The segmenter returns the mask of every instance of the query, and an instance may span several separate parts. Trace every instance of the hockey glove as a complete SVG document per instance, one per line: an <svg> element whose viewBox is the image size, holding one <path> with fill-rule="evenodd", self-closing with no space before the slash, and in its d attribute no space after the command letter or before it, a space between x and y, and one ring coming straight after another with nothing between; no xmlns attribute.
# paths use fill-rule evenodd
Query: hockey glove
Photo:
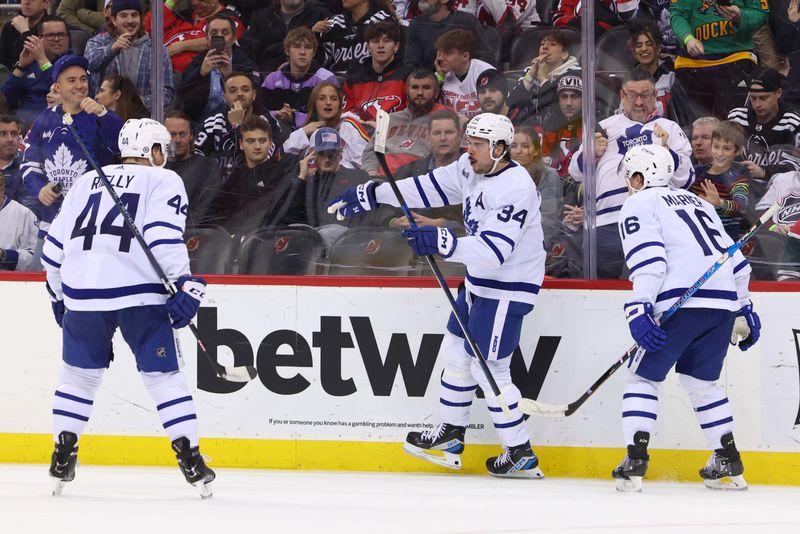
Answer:
<svg viewBox="0 0 800 534"><path fill-rule="evenodd" d="M188 276L181 276L176 283L177 293L167 298L165 304L170 317L172 321L172 327L176 329L182 328L188 325L197 313L205 294L206 281L200 277Z"/></svg>
<svg viewBox="0 0 800 534"><path fill-rule="evenodd" d="M414 251L417 256L427 256L439 253L444 258L449 258L454 252L457 245L457 236L448 228L443 228L431 226L424 226L417 228L410 228L403 231L402 235L409 239L408 244Z"/></svg>
<svg viewBox="0 0 800 534"><path fill-rule="evenodd" d="M735 320L731 338L731 345L737 345L742 351L746 351L756 343L760 337L761 322L759 317L753 310L752 303L742 307L738 312Z"/></svg>
<svg viewBox="0 0 800 534"><path fill-rule="evenodd" d="M647 351L651 352L659 350L665 346L667 338L667 334L655 321L653 315L653 306L649 303L633 302L625 305L624 307L631 334L636 343Z"/></svg>
<svg viewBox="0 0 800 534"><path fill-rule="evenodd" d="M346 218L355 218L377 207L377 203L375 195L375 188L378 184L374 181L369 181L347 190L328 203L328 213L332 214L336 213L337 220L342 221Z"/></svg>
<svg viewBox="0 0 800 534"><path fill-rule="evenodd" d="M52 300L51 304L55 319L59 327L62 327L63 318L65 314L66 309L63 300Z"/></svg>

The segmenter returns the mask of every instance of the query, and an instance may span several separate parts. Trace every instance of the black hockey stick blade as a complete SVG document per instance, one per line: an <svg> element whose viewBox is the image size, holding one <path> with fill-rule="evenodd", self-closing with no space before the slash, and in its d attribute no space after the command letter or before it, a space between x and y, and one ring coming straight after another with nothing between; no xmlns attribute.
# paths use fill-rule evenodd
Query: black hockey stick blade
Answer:
<svg viewBox="0 0 800 534"><path fill-rule="evenodd" d="M189 323L190 329L195 336L198 348L203 354L214 369L216 374L222 379L233 382L246 383L253 379L257 376L257 371L255 367L247 365L243 366L224 366L218 363L207 351L205 346L202 341L198 331L194 323Z"/></svg>

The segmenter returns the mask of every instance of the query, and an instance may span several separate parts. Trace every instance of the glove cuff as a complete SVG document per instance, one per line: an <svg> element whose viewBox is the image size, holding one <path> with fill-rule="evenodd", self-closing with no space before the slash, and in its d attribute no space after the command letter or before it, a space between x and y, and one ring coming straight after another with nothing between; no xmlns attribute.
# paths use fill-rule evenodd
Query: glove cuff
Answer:
<svg viewBox="0 0 800 534"><path fill-rule="evenodd" d="M647 315L653 318L653 305L647 302L632 302L624 305L624 308L626 319L629 323L642 315Z"/></svg>
<svg viewBox="0 0 800 534"><path fill-rule="evenodd" d="M437 246L440 255L445 259L450 258L455 252L457 245L457 236L452 231L452 230L446 227L438 227Z"/></svg>

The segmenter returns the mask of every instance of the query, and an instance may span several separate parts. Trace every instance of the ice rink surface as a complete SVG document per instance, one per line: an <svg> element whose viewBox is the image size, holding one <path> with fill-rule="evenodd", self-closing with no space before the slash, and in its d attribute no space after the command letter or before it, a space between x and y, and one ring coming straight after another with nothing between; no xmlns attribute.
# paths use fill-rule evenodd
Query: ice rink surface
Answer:
<svg viewBox="0 0 800 534"><path fill-rule="evenodd" d="M746 492L722 492L705 489L701 484L646 482L643 494L616 493L612 481L565 479L503 480L482 476L451 474L394 474L218 469L213 498L203 501L176 469L162 468L81 466L61 497L51 497L52 484L45 466L0 464L0 532L31 534L64 531L79 534L242 533L391 533L438 534L595 533L800 534L800 487L753 486Z"/></svg>

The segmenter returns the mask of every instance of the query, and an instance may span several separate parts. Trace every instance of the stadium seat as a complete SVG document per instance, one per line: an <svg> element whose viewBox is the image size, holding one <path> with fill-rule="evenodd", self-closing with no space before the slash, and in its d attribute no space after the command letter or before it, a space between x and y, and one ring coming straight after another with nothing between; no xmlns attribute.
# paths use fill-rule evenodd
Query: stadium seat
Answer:
<svg viewBox="0 0 800 534"><path fill-rule="evenodd" d="M414 256L412 250L398 230L387 229L383 227L356 227L348 230L335 241L329 253L329 267L327 275L372 275L395 276L410 276L419 274L419 269L414 266Z"/></svg>
<svg viewBox="0 0 800 534"><path fill-rule="evenodd" d="M452 262L447 262L440 258L436 257L436 261L440 271L445 278L465 278L466 268L464 264ZM417 266L421 269L420 276L433 276L433 272L424 257L417 257Z"/></svg>
<svg viewBox="0 0 800 534"><path fill-rule="evenodd" d="M501 64L502 38L500 34L496 28L488 26L482 26L482 34L480 37L486 45L486 47L494 53L494 60L492 63L495 67L500 68Z"/></svg>
<svg viewBox="0 0 800 534"><path fill-rule="evenodd" d="M215 227L187 229L184 236L189 255L191 272L199 274L230 274L231 257L233 253L234 245L233 236L224 228L220 226Z"/></svg>
<svg viewBox="0 0 800 534"><path fill-rule="evenodd" d="M628 30L626 26L619 26L611 29L600 36L596 43L595 54L595 68L597 73L618 73L621 75L629 70L636 64L632 53L628 46L628 42L630 38Z"/></svg>
<svg viewBox="0 0 800 534"><path fill-rule="evenodd" d="M85 51L86 44L90 38L89 34L82 30L70 29L70 42L72 50L75 55L83 56Z"/></svg>
<svg viewBox="0 0 800 534"><path fill-rule="evenodd" d="M604 72L595 74L595 115L598 121L602 120L616 113L620 105L620 98L619 93L621 89L622 81L622 76L615 73Z"/></svg>
<svg viewBox="0 0 800 534"><path fill-rule="evenodd" d="M238 257L238 274L303 275L316 273L317 260L321 257L324 249L323 241L318 232L309 226L304 225L257 230L251 233L242 239L242 244Z"/></svg>
<svg viewBox="0 0 800 534"><path fill-rule="evenodd" d="M523 69L529 65L531 60L538 55L540 41L544 35L557 28L550 26L544 26L540 27L536 27L526 30L516 37L511 47L509 66L509 70L516 70ZM578 29L570 27L559 27L558 31L572 32L574 45L570 53L580 60L580 47L581 35Z"/></svg>

